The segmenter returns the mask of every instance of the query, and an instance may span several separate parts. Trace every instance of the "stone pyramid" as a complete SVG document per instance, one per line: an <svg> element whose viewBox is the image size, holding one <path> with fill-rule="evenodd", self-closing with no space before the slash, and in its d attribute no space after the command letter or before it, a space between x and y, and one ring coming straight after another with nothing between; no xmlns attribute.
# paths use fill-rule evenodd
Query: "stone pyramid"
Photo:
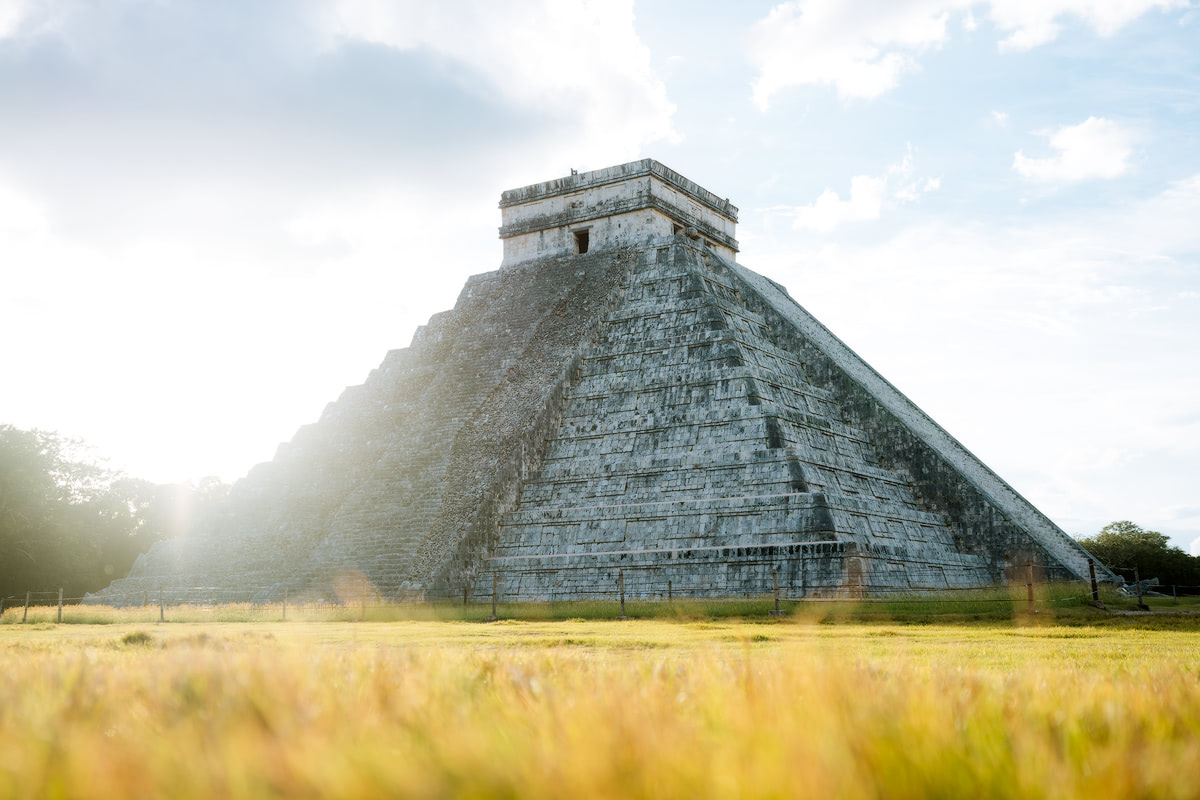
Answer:
<svg viewBox="0 0 1200 800"><path fill-rule="evenodd" d="M228 502L188 539L159 543L97 598L117 602L160 589L176 600L206 591L258 601L305 593L334 595L339 580L361 575L383 597L485 597L499 584L506 599L533 600L611 595L619 574L632 597L745 595L769 591L775 573L788 596L864 595L1024 582L1028 562L1046 579L1087 578L1089 554L795 303L784 288L736 263L736 207L655 161L645 160L505 192L501 202L505 258L500 270L470 277L453 309L434 316L406 349L391 352L361 386L353 387L236 486Z"/></svg>

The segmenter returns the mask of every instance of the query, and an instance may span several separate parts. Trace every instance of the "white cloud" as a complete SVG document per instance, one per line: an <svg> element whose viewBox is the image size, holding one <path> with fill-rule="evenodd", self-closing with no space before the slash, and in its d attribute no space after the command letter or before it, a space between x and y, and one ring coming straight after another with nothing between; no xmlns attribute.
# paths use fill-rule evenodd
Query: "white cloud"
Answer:
<svg viewBox="0 0 1200 800"><path fill-rule="evenodd" d="M519 105L581 118L580 133L571 144L572 152L591 154L605 165L632 157L648 142L679 139L671 123L675 108L667 96L665 84L651 67L651 54L635 31L632 0L521 0L502 4L484 0L450 3L395 3L388 0L330 0L322 17L325 30L337 41L341 38L363 40L405 50L426 48L471 66L485 76L500 95Z"/></svg>
<svg viewBox="0 0 1200 800"><path fill-rule="evenodd" d="M852 177L849 199L842 200L837 192L827 188L812 204L795 209L793 227L828 233L844 222L878 219L886 196L886 179L863 175Z"/></svg>
<svg viewBox="0 0 1200 800"><path fill-rule="evenodd" d="M976 24L974 9L986 5L991 23L1004 36L999 43L1000 50L1021 51L1052 41L1060 32L1064 19L1076 18L1106 37L1151 9L1186 8L1188 0L990 0L910 0L902 3L885 0L795 0L776 5L748 33L744 44L748 61L759 72L752 85L752 101L765 112L773 96L783 90L800 85L831 86L844 98L871 99L897 86L904 73L918 69L920 54L940 46L948 39L948 20L962 14L962 26L970 32Z"/></svg>
<svg viewBox="0 0 1200 800"><path fill-rule="evenodd" d="M1096 178L1108 179L1118 177L1129 169L1133 138L1132 133L1115 122L1104 118L1090 117L1082 123L1072 126L1065 126L1044 134L1049 137L1049 145L1056 154L1043 158L1026 157L1020 149L1015 155L1012 168L1025 179L1043 183L1070 183Z"/></svg>
<svg viewBox="0 0 1200 800"><path fill-rule="evenodd" d="M993 110L991 113L991 118L999 127L1006 127L1008 122L1009 116L1007 113L999 110Z"/></svg>
<svg viewBox="0 0 1200 800"><path fill-rule="evenodd" d="M893 195L895 199L905 202L916 202L922 194L938 190L941 185L941 179L931 177L909 183L896 190Z"/></svg>
<svg viewBox="0 0 1200 800"><path fill-rule="evenodd" d="M752 27L746 39L747 59L759 71L753 85L753 102L765 111L773 95L788 87L805 84L833 86L845 98L872 98L896 86L903 72L916 68L916 54L945 40L948 15L939 3L917 3L906 5L865 1L843 3L836 0L803 0L776 5L766 16Z"/></svg>
<svg viewBox="0 0 1200 800"><path fill-rule="evenodd" d="M44 234L48 229L47 217L43 205L12 187L0 183L0 233L6 237L15 236L36 236Z"/></svg>
<svg viewBox="0 0 1200 800"><path fill-rule="evenodd" d="M29 39L51 35L62 36L73 17L94 9L90 5L98 6L100 3L90 4L82 0L0 0L0 40L7 38L18 38Z"/></svg>
<svg viewBox="0 0 1200 800"><path fill-rule="evenodd" d="M837 192L827 187L812 204L793 208L787 207L775 209L793 215L793 228L828 233L843 223L878 219L891 200L906 203L916 202L923 194L940 189L940 178L913 178L913 149L910 145L901 163L892 165L880 176L858 175L851 178L849 198L843 200Z"/></svg>
<svg viewBox="0 0 1200 800"><path fill-rule="evenodd" d="M1188 7L1188 0L1005 0L1001 2L994 0L990 4L990 18L997 29L1008 34L1000 43L1001 50L1023 51L1051 42L1059 36L1065 17L1077 17L1101 36L1109 37L1130 22L1152 9L1168 10Z"/></svg>
<svg viewBox="0 0 1200 800"><path fill-rule="evenodd" d="M18 29L25 15L27 7L26 0L0 0L0 39L10 36Z"/></svg>

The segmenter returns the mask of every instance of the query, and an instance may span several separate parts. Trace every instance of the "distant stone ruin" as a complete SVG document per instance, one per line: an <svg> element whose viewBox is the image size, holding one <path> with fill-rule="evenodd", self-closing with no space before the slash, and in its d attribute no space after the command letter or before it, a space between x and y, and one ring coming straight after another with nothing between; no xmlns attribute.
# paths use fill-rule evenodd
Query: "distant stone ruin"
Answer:
<svg viewBox="0 0 1200 800"><path fill-rule="evenodd" d="M629 597L746 595L770 591L775 573L788 597L833 596L978 587L1024 579L1028 562L1046 579L1086 579L1089 554L798 305L783 287L735 262L737 208L654 160L644 160L503 192L502 268L469 278L453 309L435 315L406 348L390 352L362 385L349 388L322 415L236 484L227 502L190 538L159 543L92 602L120 602L162 590L169 603L200 586L255 602L301 596L334 597L338 581L358 574L383 598L489 597L495 580L509 601L610 596L621 571Z"/></svg>

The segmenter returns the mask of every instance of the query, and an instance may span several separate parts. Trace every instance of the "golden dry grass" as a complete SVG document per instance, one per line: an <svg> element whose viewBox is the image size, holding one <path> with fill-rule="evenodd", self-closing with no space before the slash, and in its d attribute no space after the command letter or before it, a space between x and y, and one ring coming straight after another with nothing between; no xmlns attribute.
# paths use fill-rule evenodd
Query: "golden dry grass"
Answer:
<svg viewBox="0 0 1200 800"><path fill-rule="evenodd" d="M820 624L795 618L784 622L583 621L474 623L467 622L36 625L0 627L0 797L814 797L837 798L918 797L1197 797L1200 789L1200 633L1192 631L976 625Z"/></svg>

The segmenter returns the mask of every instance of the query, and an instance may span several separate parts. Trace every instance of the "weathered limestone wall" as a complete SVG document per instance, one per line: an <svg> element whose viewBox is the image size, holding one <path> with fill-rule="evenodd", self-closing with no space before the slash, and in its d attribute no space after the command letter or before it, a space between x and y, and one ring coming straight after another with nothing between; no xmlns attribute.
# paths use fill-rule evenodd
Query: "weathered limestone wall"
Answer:
<svg viewBox="0 0 1200 800"><path fill-rule="evenodd" d="M541 229L524 235L513 236L505 241L505 267L532 259L573 255L577 249L575 234L585 230L588 234L588 251L594 253L599 251L637 246L652 238L670 235L678 224L665 214L653 208L639 208L625 213L615 212L601 218L585 219L569 224ZM637 206L637 202L630 202L629 207Z"/></svg>
<svg viewBox="0 0 1200 800"><path fill-rule="evenodd" d="M476 592L491 594L490 571L499 574L505 598L532 599L613 594L621 570L629 596L702 595L757 594L771 587L772 571L778 568L782 587L791 595L862 593L977 586L992 582L982 559L957 547L945 517L921 507L904 476L881 465L867 433L844 422L837 397L811 380L803 365L771 335L767 319L751 308L745 289L712 250L677 235L646 246L621 303L603 321L595 344L583 358L579 380L567 390L561 423L549 441L539 470L524 484L518 508L501 519L498 543Z"/></svg>

